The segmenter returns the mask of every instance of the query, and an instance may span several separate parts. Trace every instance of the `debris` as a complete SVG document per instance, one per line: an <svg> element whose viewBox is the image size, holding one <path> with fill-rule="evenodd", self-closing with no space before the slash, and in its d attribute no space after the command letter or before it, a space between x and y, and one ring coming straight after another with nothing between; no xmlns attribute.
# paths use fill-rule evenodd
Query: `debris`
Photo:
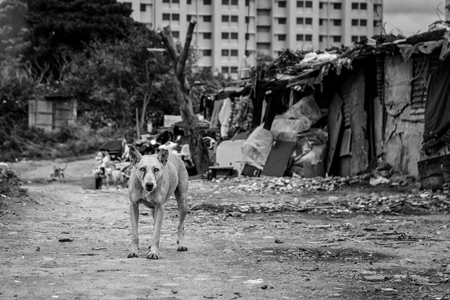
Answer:
<svg viewBox="0 0 450 300"><path fill-rule="evenodd" d="M378 282L387 280L387 277L384 275L370 275L366 276L363 276L365 280L373 282Z"/></svg>
<svg viewBox="0 0 450 300"><path fill-rule="evenodd" d="M251 285L255 285L263 283L263 279L259 278L261 279L249 280L242 283L244 284Z"/></svg>
<svg viewBox="0 0 450 300"><path fill-rule="evenodd" d="M379 176L375 178L371 178L369 181L370 185L374 186L382 184L386 184L390 183L390 180L387 179L383 177Z"/></svg>
<svg viewBox="0 0 450 300"><path fill-rule="evenodd" d="M279 239L275 239L275 243L280 244L281 244L283 243L284 242Z"/></svg>
<svg viewBox="0 0 450 300"><path fill-rule="evenodd" d="M73 242L73 239L67 238L62 238L57 241L64 243L62 242Z"/></svg>

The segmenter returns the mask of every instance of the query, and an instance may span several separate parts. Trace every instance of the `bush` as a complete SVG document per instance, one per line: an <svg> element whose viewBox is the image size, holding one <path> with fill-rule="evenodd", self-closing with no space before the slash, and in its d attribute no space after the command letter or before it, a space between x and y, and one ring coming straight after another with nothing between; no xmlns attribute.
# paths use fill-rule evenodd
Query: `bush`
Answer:
<svg viewBox="0 0 450 300"><path fill-rule="evenodd" d="M5 170L0 172L0 197L8 196L9 197L14 197L27 196L28 194L26 190L21 188L21 183L19 179L13 171L9 170Z"/></svg>
<svg viewBox="0 0 450 300"><path fill-rule="evenodd" d="M121 130L110 127L104 127L94 131L87 126L76 124L74 125L66 125L54 132L45 132L41 129L33 127L23 126L16 125L9 133L0 131L0 161L14 161L20 159L47 159L64 158L90 154L96 151L107 139L119 137L130 138L129 136L132 130Z"/></svg>

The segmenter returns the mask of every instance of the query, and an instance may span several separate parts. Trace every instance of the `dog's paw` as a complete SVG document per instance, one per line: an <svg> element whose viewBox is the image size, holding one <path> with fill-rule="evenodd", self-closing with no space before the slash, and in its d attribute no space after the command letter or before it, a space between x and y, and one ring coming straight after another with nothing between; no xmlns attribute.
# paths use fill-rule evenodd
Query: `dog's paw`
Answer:
<svg viewBox="0 0 450 300"><path fill-rule="evenodd" d="M130 252L127 257L128 258L136 258L139 256L134 252Z"/></svg>
<svg viewBox="0 0 450 300"><path fill-rule="evenodd" d="M153 253L152 254L151 252L147 254L146 258L149 259L154 260L158 260L159 258L157 254Z"/></svg>
<svg viewBox="0 0 450 300"><path fill-rule="evenodd" d="M186 251L188 251L188 248L184 246L179 246L177 249L177 251L181 252Z"/></svg>

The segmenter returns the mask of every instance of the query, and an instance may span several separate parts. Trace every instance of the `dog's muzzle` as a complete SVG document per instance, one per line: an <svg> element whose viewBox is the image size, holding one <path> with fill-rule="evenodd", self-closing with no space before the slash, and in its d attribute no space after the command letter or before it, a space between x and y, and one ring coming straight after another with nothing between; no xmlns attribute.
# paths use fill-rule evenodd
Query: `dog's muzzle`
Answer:
<svg viewBox="0 0 450 300"><path fill-rule="evenodd" d="M150 192L154 189L154 184L152 183L146 183L145 185L145 189Z"/></svg>

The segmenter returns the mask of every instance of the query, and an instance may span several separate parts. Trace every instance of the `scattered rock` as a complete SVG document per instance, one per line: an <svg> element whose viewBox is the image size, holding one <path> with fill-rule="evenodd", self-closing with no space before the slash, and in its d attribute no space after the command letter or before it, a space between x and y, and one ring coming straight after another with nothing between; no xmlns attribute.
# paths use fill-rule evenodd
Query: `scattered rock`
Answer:
<svg viewBox="0 0 450 300"><path fill-rule="evenodd" d="M366 275L368 276L363 276L366 281L377 282L379 282L387 280L387 277L384 275Z"/></svg>

